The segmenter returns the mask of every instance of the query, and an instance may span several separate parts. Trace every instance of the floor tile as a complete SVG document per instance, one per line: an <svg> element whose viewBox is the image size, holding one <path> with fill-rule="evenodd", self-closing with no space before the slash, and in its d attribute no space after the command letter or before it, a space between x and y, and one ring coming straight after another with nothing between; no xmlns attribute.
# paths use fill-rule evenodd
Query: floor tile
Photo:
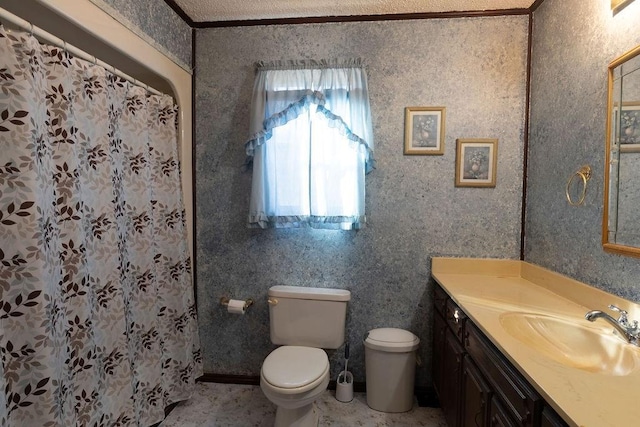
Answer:
<svg viewBox="0 0 640 427"><path fill-rule="evenodd" d="M265 398L258 386L209 383L198 383L193 398L179 404L160 425L160 427L263 427L272 426L275 418L275 406ZM320 415L320 427L340 427L363 426L370 427L403 426L447 427L441 410L437 408L419 407L416 402L410 412L392 414L375 411L367 406L365 393L355 393L353 401L346 403L335 400L335 391L328 390L316 401Z"/></svg>

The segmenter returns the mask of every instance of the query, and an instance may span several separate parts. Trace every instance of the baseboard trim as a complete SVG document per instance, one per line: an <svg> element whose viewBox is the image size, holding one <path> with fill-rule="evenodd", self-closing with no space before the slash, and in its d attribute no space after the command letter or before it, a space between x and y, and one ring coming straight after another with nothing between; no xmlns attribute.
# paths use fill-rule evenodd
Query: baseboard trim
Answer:
<svg viewBox="0 0 640 427"><path fill-rule="evenodd" d="M197 379L198 382L208 382L229 384L252 385L260 385L260 376L236 375L216 374L210 373L206 373ZM431 387L416 387L414 392L418 400L419 405L425 407L440 407L438 399L434 389ZM366 382L354 382L354 392L362 393L366 392ZM336 390L336 380L331 380L327 388L331 390Z"/></svg>
<svg viewBox="0 0 640 427"><path fill-rule="evenodd" d="M440 408L440 403L436 392L433 387L417 387L413 390L418 401L419 406L423 407L427 407Z"/></svg>
<svg viewBox="0 0 640 427"><path fill-rule="evenodd" d="M175 402L171 404L164 408L164 417L163 421L161 421L152 425L151 427L159 427L162 423L169 415L173 410L180 402Z"/></svg>
<svg viewBox="0 0 640 427"><path fill-rule="evenodd" d="M195 381L200 382L204 382L221 383L230 384L253 385L260 385L260 376L237 375L217 374L209 373L205 373Z"/></svg>
<svg viewBox="0 0 640 427"><path fill-rule="evenodd" d="M231 384L250 385L260 385L260 376L234 375L206 373L197 379L198 382L207 382ZM354 382L354 392L365 392L366 388L364 382ZM328 388L332 390L336 389L336 380L330 380Z"/></svg>

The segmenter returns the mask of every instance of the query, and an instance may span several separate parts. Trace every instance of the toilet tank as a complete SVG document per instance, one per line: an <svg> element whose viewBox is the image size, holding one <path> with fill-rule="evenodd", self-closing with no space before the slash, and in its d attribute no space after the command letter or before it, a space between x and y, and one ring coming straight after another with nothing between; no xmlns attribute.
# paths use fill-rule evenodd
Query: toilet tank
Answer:
<svg viewBox="0 0 640 427"><path fill-rule="evenodd" d="M297 287L292 286L274 286L269 289L268 294L269 298L270 332L271 340L274 344L283 345L296 345L330 349L338 349L344 342L347 304L350 299L350 294L348 290L325 288Z"/></svg>

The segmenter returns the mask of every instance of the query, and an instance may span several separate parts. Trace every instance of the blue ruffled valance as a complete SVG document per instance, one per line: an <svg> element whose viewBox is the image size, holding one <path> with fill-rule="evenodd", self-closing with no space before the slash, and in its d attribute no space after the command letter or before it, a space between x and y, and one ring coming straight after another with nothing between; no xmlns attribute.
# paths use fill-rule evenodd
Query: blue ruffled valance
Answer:
<svg viewBox="0 0 640 427"><path fill-rule="evenodd" d="M322 105L319 105L317 109L317 113L323 115L327 120L330 127L338 129L341 134L347 138L347 140L362 146L366 150L365 161L365 173L368 173L375 169L375 160L373 154L373 150L363 138L353 133L341 117L334 114Z"/></svg>
<svg viewBox="0 0 640 427"><path fill-rule="evenodd" d="M286 70L309 69L329 69L352 68L357 68L364 69L366 63L360 58L349 58L343 59L333 58L331 59L318 59L285 60L263 61L259 61L255 63L255 68L257 72L271 70Z"/></svg>
<svg viewBox="0 0 640 427"><path fill-rule="evenodd" d="M296 119L299 115L308 111L311 104L324 105L325 101L324 95L317 91L307 90L299 100L290 104L283 110L276 113L264 120L262 128L245 143L245 149L246 153L249 158L253 157L256 148L263 144L272 137L272 132L273 128L283 125L290 121Z"/></svg>
<svg viewBox="0 0 640 427"><path fill-rule="evenodd" d="M290 104L283 110L274 114L270 117L264 120L262 128L245 143L245 149L247 157L245 165L249 165L252 161L253 156L256 148L268 141L273 135L272 131L275 127L284 125L290 121L295 119L301 114L308 112L310 105L315 104L317 107L316 113L326 118L328 126L338 129L341 135L345 136L346 140L351 143L361 145L366 152L365 158L366 166L366 174L375 168L375 161L372 149L364 139L353 132L341 117L333 113L325 107L325 98L323 94L318 91L307 90L299 100Z"/></svg>

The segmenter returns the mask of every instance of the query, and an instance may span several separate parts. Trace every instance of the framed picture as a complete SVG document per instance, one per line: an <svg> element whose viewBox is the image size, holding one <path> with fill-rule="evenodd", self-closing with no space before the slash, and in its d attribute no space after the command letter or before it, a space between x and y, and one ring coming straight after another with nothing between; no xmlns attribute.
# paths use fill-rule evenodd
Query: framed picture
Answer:
<svg viewBox="0 0 640 427"><path fill-rule="evenodd" d="M455 187L495 187L496 183L497 149L498 139L457 139L457 154L456 159L455 182Z"/></svg>
<svg viewBox="0 0 640 427"><path fill-rule="evenodd" d="M640 152L640 102L623 102L621 111L619 111L618 105L614 106L614 134L615 140L619 143L621 152Z"/></svg>
<svg viewBox="0 0 640 427"><path fill-rule="evenodd" d="M444 154L445 114L445 107L405 107L405 130L404 155L440 155Z"/></svg>

